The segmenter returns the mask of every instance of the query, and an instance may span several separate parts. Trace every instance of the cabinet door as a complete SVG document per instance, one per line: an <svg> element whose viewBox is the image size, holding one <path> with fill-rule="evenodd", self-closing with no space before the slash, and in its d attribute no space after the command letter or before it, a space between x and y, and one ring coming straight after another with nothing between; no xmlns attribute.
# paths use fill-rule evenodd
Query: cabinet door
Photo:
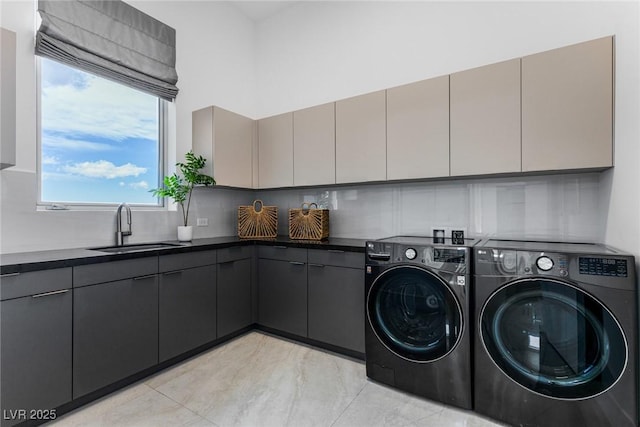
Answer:
<svg viewBox="0 0 640 427"><path fill-rule="evenodd" d="M247 188L252 188L252 153L254 120L220 108L214 106L192 112L192 128L193 148L194 152L205 157L208 161L203 172L214 177L219 185Z"/></svg>
<svg viewBox="0 0 640 427"><path fill-rule="evenodd" d="M335 184L335 103L331 103L293 112L294 146L294 185L298 186L305 185Z"/></svg>
<svg viewBox="0 0 640 427"><path fill-rule="evenodd" d="M258 172L259 174L259 184L260 188L284 187L293 185L293 113L287 113L259 120L258 124L259 142L258 146L259 162Z"/></svg>
<svg viewBox="0 0 640 427"><path fill-rule="evenodd" d="M73 326L73 397L77 398L141 371L158 363L158 280L157 275L136 278L88 286L74 289Z"/></svg>
<svg viewBox="0 0 640 427"><path fill-rule="evenodd" d="M516 59L453 74L450 76L451 128L450 148L451 152L451 176L517 172L521 172L520 79L520 60Z"/></svg>
<svg viewBox="0 0 640 427"><path fill-rule="evenodd" d="M364 303L364 270L315 264L309 264L308 283L308 328L309 338L324 342L363 353L365 349L364 344L364 318L365 314Z"/></svg>
<svg viewBox="0 0 640 427"><path fill-rule="evenodd" d="M349 183L385 180L387 176L386 169L386 120L385 91L380 91L336 102L336 183Z"/></svg>
<svg viewBox="0 0 640 427"><path fill-rule="evenodd" d="M0 27L0 92L2 96L0 100L0 169L15 165L16 159L16 33Z"/></svg>
<svg viewBox="0 0 640 427"><path fill-rule="evenodd" d="M307 336L307 268L306 263L295 261L286 261L259 259L259 281L258 285L259 301L259 323L265 326L305 337Z"/></svg>
<svg viewBox="0 0 640 427"><path fill-rule="evenodd" d="M214 265L206 266L164 273L160 276L159 305L159 362L165 361L216 339L216 270Z"/></svg>
<svg viewBox="0 0 640 427"><path fill-rule="evenodd" d="M252 324L251 313L251 258L225 262L218 264L218 291L217 310L218 320L217 325L218 337L222 337L248 326Z"/></svg>
<svg viewBox="0 0 640 427"><path fill-rule="evenodd" d="M449 76L444 76L386 90L387 92L387 180L411 179L449 176Z"/></svg>
<svg viewBox="0 0 640 427"><path fill-rule="evenodd" d="M522 133L523 171L599 168L612 166L613 136L613 41L611 36L522 58Z"/></svg>
<svg viewBox="0 0 640 427"><path fill-rule="evenodd" d="M3 418L2 426L11 425L23 420L8 420L10 412L21 409L30 410L45 410L54 408L72 400L71 378L72 380L72 292L66 289L43 294L4 301L0 302L1 320L1 387Z"/></svg>

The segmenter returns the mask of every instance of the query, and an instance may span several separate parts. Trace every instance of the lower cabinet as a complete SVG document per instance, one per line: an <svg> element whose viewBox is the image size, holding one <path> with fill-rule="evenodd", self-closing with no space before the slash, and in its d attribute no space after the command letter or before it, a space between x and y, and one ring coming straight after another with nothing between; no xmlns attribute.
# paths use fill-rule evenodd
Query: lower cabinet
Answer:
<svg viewBox="0 0 640 427"><path fill-rule="evenodd" d="M268 327L364 354L364 315L364 254L331 250L320 250L277 247L259 247L258 274L259 300L259 324Z"/></svg>
<svg viewBox="0 0 640 427"><path fill-rule="evenodd" d="M365 333L364 326L365 316L364 273L365 261L363 253L345 252L338 250L310 250L308 252L309 271L308 276L308 336L313 339L362 353L365 351L364 337Z"/></svg>
<svg viewBox="0 0 640 427"><path fill-rule="evenodd" d="M217 329L218 337L222 337L246 327L252 324L251 307L251 258L246 258L221 262L217 266L218 283L217 296Z"/></svg>
<svg viewBox="0 0 640 427"><path fill-rule="evenodd" d="M73 320L74 329L73 338L73 397L78 398L157 364L158 360L158 279L157 274L82 287L74 289Z"/></svg>
<svg viewBox="0 0 640 427"><path fill-rule="evenodd" d="M72 309L71 268L22 274L9 277L2 277L2 289L4 298L6 288L15 282L17 292L29 290L31 284L36 288L40 288L37 293L22 296L0 302L1 341L0 345L2 426L10 426L31 419L42 421L55 418L55 408L71 400L72 356ZM28 283L33 278L33 283Z"/></svg>
<svg viewBox="0 0 640 427"><path fill-rule="evenodd" d="M364 326L364 299L364 270L360 269L309 263L308 270L308 337L320 341L359 352L364 353L365 349L364 337L365 333Z"/></svg>
<svg viewBox="0 0 640 427"><path fill-rule="evenodd" d="M215 265L199 267L162 273L160 277L159 320L159 362L165 361L216 339L216 269Z"/></svg>
<svg viewBox="0 0 640 427"><path fill-rule="evenodd" d="M259 324L303 337L307 337L307 264L301 259L306 259L306 249L287 248L285 256L292 255L291 260L265 259L261 257L258 261L259 276L258 285L259 309L258 318ZM304 254L304 257L294 255Z"/></svg>

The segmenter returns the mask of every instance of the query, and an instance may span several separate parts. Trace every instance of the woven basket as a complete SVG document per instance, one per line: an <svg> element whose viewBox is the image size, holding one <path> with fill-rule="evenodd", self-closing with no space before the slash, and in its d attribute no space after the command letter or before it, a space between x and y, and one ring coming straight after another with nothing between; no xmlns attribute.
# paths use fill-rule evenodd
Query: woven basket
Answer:
<svg viewBox="0 0 640 427"><path fill-rule="evenodd" d="M317 240L322 240L329 237L329 209L318 209L316 203L308 203L304 202L301 208L295 209L289 209L289 237L292 239ZM316 208L312 208L314 205Z"/></svg>
<svg viewBox="0 0 640 427"><path fill-rule="evenodd" d="M238 206L238 236L241 238L274 238L277 236L278 216L278 208L275 206L265 206L261 200L255 200L251 206Z"/></svg>

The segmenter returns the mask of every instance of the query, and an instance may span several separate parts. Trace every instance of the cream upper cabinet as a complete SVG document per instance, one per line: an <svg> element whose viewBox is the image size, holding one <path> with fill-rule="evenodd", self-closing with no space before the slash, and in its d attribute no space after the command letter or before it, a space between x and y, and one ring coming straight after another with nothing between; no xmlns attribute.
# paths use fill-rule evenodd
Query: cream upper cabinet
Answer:
<svg viewBox="0 0 640 427"><path fill-rule="evenodd" d="M386 90L387 91L387 180L403 179L411 179L449 176L449 76L443 76Z"/></svg>
<svg viewBox="0 0 640 427"><path fill-rule="evenodd" d="M214 176L218 185L247 188L253 188L253 166L252 157L255 121L248 118L221 108L212 106L192 112L192 126L193 148L194 153L202 155L208 160L204 172Z"/></svg>
<svg viewBox="0 0 640 427"><path fill-rule="evenodd" d="M259 161L258 169L259 175L259 188L289 187L293 185L293 113L287 113L262 119L258 121L258 133L259 145L258 143Z"/></svg>
<svg viewBox="0 0 640 427"><path fill-rule="evenodd" d="M379 91L335 102L336 104L336 183L350 183L372 181L381 181L386 179L386 91Z"/></svg>
<svg viewBox="0 0 640 427"><path fill-rule="evenodd" d="M520 58L452 74L450 78L450 94L451 112L450 133L451 176L521 172L520 77Z"/></svg>
<svg viewBox="0 0 640 427"><path fill-rule="evenodd" d="M15 165L16 161L16 49L16 33L0 27L0 92L2 95L0 101L0 170Z"/></svg>
<svg viewBox="0 0 640 427"><path fill-rule="evenodd" d="M335 103L329 103L293 112L293 146L294 186L335 184Z"/></svg>
<svg viewBox="0 0 640 427"><path fill-rule="evenodd" d="M613 41L612 37L608 37L529 56L522 58L522 135L523 171L533 171L608 167L613 165Z"/></svg>

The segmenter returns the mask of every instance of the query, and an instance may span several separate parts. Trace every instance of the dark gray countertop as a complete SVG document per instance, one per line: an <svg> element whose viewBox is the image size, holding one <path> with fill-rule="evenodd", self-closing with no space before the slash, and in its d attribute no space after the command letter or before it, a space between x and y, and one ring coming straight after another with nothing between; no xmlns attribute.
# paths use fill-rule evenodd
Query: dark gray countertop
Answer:
<svg viewBox="0 0 640 427"><path fill-rule="evenodd" d="M0 254L0 274L22 273L26 272L82 265L153 256L204 250L220 249L233 246L244 245L285 245L291 247L314 249L339 250L364 253L366 239L331 238L323 241L291 240L288 236L279 236L273 239L241 239L235 236L197 239L187 243L181 243L181 246L128 253L108 253L82 248Z"/></svg>

